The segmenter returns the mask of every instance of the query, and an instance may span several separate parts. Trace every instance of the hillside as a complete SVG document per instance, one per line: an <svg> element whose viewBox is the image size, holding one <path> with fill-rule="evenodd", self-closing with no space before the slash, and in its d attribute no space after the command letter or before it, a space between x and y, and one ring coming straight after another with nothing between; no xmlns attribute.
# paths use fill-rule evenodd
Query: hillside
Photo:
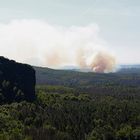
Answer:
<svg viewBox="0 0 140 140"><path fill-rule="evenodd" d="M85 82L84 81L85 86L87 84L89 85L90 82L92 82L91 79L93 80L93 83L90 84L94 84L94 82L95 82L99 83L100 80L104 78L104 79L108 81L108 80L112 80L116 81L120 79L122 79L127 76L131 80L135 75L136 79L134 80L138 80L140 78L136 76L139 76L140 74L140 67L128 67L124 66L116 72L112 73L105 74L90 72L81 72L77 70L58 70L42 67L34 67L34 68L36 72L36 78L37 84L41 85L42 84L58 84L62 85L64 84L63 81L67 82L66 83L66 85L72 85L70 84L72 79L73 81L72 82L76 81L76 82L72 84L76 85L74 84L80 84L80 81L84 80Z"/></svg>
<svg viewBox="0 0 140 140"><path fill-rule="evenodd" d="M118 71L119 72L114 73L102 74L90 72L81 72L69 70L55 70L47 68L34 67L36 71L36 77L37 85L42 85L61 86L68 87L72 88L81 93L81 92L86 93L93 95L103 95L120 96L121 94L121 97L128 95L132 97L137 95L139 97L140 95L138 94L140 91L139 82L140 84L140 69L138 68L123 68Z"/></svg>

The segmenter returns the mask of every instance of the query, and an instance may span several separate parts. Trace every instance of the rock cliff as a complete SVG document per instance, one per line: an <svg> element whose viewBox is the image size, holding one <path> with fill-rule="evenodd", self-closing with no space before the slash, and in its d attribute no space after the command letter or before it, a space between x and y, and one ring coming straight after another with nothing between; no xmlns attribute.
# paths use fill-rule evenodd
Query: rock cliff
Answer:
<svg viewBox="0 0 140 140"><path fill-rule="evenodd" d="M34 100L35 96L35 86L36 82L35 75L35 71L30 65L18 63L12 60L7 59L3 57L0 57L0 102L8 102L19 101L23 100L30 101Z"/></svg>

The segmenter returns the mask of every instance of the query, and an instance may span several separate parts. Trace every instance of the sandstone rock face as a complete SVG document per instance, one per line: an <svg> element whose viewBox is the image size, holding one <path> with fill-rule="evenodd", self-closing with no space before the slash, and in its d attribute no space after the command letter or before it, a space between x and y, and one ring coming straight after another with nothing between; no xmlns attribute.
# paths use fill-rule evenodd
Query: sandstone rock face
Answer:
<svg viewBox="0 0 140 140"><path fill-rule="evenodd" d="M12 60L7 59L3 57L0 57L0 102L8 102L19 101L23 100L30 101L34 100L35 96L35 83L36 85L35 71L30 65L18 63Z"/></svg>

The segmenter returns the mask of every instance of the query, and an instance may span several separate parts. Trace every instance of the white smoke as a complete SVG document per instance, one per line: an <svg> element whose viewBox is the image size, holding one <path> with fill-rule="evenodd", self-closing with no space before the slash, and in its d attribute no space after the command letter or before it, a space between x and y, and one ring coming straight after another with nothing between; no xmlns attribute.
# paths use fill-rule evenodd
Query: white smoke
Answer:
<svg viewBox="0 0 140 140"><path fill-rule="evenodd" d="M85 26L75 26L67 27L52 25L45 21L35 20L14 20L8 23L0 23L0 54L11 59L14 59L20 62L29 63L33 65L45 66L47 67L58 68L65 65L75 65L84 68L90 67L91 69L95 70L94 66L97 59L96 55L99 53L101 56L102 57L99 62L101 66L101 61L108 61L103 64L109 66L104 66L104 70L101 72L109 72L113 70L115 64L115 60L112 55L110 58L110 52L108 48L107 50L106 43L99 36L99 28L96 24L92 24ZM104 51L108 53L100 53ZM109 60L112 58L113 62ZM105 54L105 57L102 56Z"/></svg>

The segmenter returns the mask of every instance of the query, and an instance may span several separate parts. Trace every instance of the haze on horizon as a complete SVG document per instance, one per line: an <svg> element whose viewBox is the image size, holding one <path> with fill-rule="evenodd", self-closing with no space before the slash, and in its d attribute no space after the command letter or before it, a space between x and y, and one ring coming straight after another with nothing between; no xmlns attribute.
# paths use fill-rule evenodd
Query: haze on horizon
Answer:
<svg viewBox="0 0 140 140"><path fill-rule="evenodd" d="M113 68L114 63L119 64L140 64L140 38L139 40L140 32L140 0L87 0L72 0L71 1L65 0L39 0L41 1L33 0L12 0L14 1L7 0L4 1L0 1L0 55L22 62L27 63L34 65L43 66L58 67L66 65L86 65L86 67L96 65L95 62L91 64L92 59L97 56L100 56L100 54L106 54L104 55L111 59L110 63L107 67L108 69ZM105 58L103 56L100 61Z"/></svg>

